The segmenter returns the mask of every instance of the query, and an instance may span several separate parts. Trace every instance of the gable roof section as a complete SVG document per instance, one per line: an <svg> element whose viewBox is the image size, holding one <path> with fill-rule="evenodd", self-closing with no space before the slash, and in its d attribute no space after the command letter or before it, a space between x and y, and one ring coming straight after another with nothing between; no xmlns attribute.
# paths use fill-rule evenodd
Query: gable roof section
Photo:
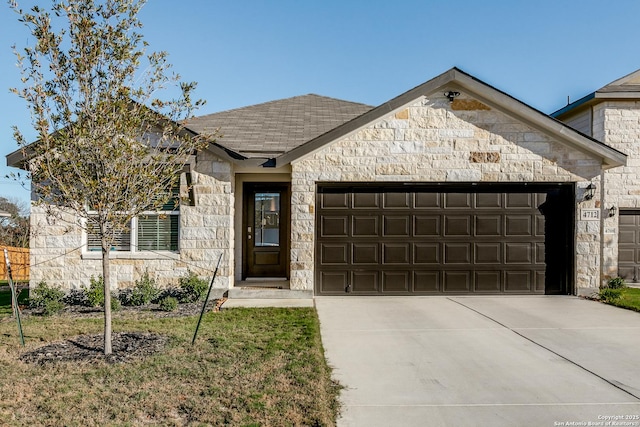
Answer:
<svg viewBox="0 0 640 427"><path fill-rule="evenodd" d="M601 159L604 164L610 167L620 166L626 164L626 155L590 137L579 132L550 116L545 114L455 67L448 71L422 84L328 132L313 139L276 158L276 165L281 166L292 162L356 131L361 129L386 116L409 105L418 99L446 89L456 89L531 126L563 143Z"/></svg>
<svg viewBox="0 0 640 427"><path fill-rule="evenodd" d="M605 100L621 100L640 99L640 70L637 70L627 75L614 81L568 105L552 113L551 116L558 118L565 116L567 113L581 110L581 109Z"/></svg>
<svg viewBox="0 0 640 427"><path fill-rule="evenodd" d="M219 145L246 158L256 158L269 159L290 151L303 144L351 120L372 109L372 106L312 94L308 95L293 97L197 117L188 121L187 127L197 133L212 132L219 127L222 136L218 141Z"/></svg>

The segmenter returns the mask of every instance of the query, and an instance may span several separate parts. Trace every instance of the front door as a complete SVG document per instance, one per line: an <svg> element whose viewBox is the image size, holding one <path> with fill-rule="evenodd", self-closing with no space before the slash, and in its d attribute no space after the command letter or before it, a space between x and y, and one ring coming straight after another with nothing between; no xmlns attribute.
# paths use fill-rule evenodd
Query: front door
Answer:
<svg viewBox="0 0 640 427"><path fill-rule="evenodd" d="M289 213L290 191L288 183L244 183L243 192L244 196L243 235L244 248L243 255L243 279L250 277L271 277L288 278L289 252L289 227L290 217Z"/></svg>

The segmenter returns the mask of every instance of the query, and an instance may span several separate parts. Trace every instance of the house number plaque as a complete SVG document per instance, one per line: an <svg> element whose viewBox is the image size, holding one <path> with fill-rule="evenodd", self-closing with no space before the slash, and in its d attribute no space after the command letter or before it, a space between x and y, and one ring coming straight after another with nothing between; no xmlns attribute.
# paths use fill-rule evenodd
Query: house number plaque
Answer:
<svg viewBox="0 0 640 427"><path fill-rule="evenodd" d="M600 219L600 209L581 209L581 212L580 219L584 221L596 221Z"/></svg>

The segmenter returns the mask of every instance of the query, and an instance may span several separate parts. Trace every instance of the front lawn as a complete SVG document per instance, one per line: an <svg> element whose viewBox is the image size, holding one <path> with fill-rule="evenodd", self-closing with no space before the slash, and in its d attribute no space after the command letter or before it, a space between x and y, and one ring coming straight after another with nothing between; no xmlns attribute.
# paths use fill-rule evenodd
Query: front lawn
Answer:
<svg viewBox="0 0 640 427"><path fill-rule="evenodd" d="M619 307L628 309L640 312L640 288L633 288L627 287L621 289L621 294L620 298L609 300L608 303Z"/></svg>
<svg viewBox="0 0 640 427"><path fill-rule="evenodd" d="M321 426L334 425L337 416L339 387L330 380L330 370L325 362L316 312L311 308L267 308L263 309L232 309L208 313L203 320L196 344L190 346L197 320L197 316L160 318L149 312L115 312L113 322L114 332L149 332L169 336L169 341L164 350L145 359L113 364L103 362L67 362L28 364L19 360L19 355L48 343L85 334L99 334L102 330L101 316L81 317L66 314L50 317L26 316L22 319L27 348L20 347L16 324L10 317L0 315L0 415L3 425L63 425L67 426L114 425L166 425Z"/></svg>
<svg viewBox="0 0 640 427"><path fill-rule="evenodd" d="M0 292L0 319L7 316L12 316L11 295L11 291L8 289L2 289ZM26 304L28 297L28 290L23 288L18 296L18 300L19 304Z"/></svg>

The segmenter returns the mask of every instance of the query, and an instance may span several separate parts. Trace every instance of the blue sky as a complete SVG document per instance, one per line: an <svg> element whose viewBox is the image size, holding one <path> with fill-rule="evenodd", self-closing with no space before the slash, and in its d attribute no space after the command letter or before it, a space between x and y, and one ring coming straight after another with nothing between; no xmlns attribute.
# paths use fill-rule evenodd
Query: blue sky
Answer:
<svg viewBox="0 0 640 427"><path fill-rule="evenodd" d="M567 104L567 96L574 100L614 80L640 68L640 3L636 0L529 0L398 0L394 2L374 0L244 0L230 1L206 0L149 0L141 15L144 26L143 33L152 50L167 50L175 69L185 80L199 82L197 96L208 102L197 114L205 114L287 97L311 93L374 105L378 105L456 66L534 107L549 113ZM18 148L12 138L11 125L18 125L27 137L33 137L29 114L21 100L9 93L8 88L19 84L19 75L10 46L34 43L24 28L3 1L0 5L0 135L1 141L0 195L28 200L28 192L4 177L9 171L4 156ZM49 1L21 0L21 6L48 5Z"/></svg>

